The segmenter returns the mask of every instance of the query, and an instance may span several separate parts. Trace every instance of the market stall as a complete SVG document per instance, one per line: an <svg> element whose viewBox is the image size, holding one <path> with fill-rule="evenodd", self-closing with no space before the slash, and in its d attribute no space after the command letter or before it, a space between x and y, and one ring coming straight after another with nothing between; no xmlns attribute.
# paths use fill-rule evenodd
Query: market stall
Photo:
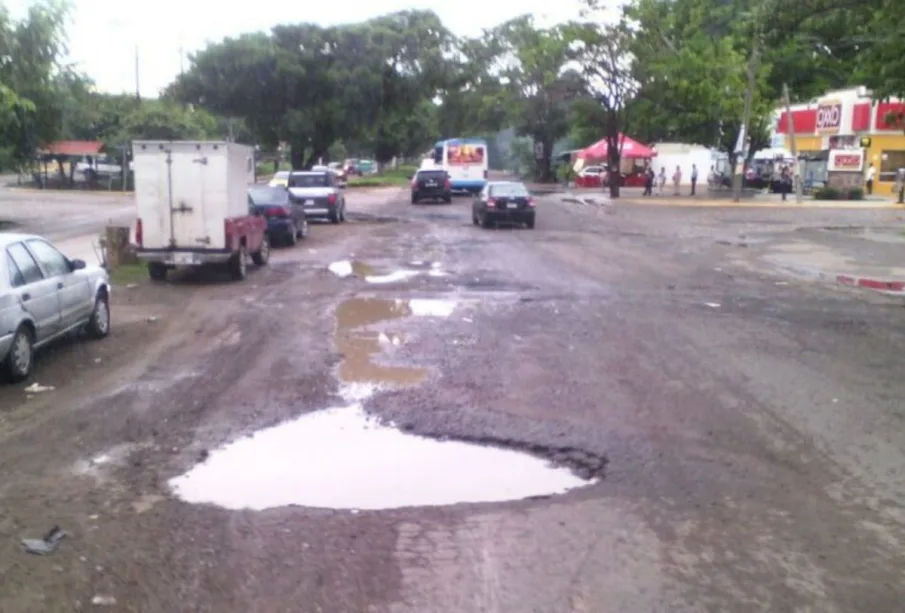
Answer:
<svg viewBox="0 0 905 613"><path fill-rule="evenodd" d="M620 133L619 135L621 151L620 166L619 170L622 185L631 186L643 186L644 182L643 170L649 165L651 159L657 155L656 151ZM596 165L607 166L609 149L607 139L603 139L578 152L574 169L578 174L585 166ZM602 182L606 184L606 177Z"/></svg>

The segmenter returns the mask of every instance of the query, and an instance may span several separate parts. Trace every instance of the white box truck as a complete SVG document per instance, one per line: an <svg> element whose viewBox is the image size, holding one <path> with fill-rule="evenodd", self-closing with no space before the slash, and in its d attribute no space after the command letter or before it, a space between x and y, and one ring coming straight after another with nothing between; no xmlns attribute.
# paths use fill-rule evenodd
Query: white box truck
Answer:
<svg viewBox="0 0 905 613"><path fill-rule="evenodd" d="M148 263L149 275L154 280L164 280L169 270L178 267L201 266L223 266L235 280L246 278L248 257L258 266L266 265L269 257L266 220L250 203L248 188L255 180L254 148L234 143L205 141L134 141L132 145L136 203L138 215L135 234L138 258Z"/></svg>

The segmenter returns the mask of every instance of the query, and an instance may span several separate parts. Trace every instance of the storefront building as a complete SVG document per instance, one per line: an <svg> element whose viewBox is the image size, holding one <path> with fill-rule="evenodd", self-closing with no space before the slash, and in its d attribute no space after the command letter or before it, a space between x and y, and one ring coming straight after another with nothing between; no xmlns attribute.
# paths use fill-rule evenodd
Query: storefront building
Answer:
<svg viewBox="0 0 905 613"><path fill-rule="evenodd" d="M776 110L779 117L776 128L776 134L783 137L785 148L791 150L790 127L794 130L796 149L799 154L814 154L830 150L864 148L866 156L865 168L871 164L878 170L873 193L886 195L892 193L896 175L899 168L905 168L905 129L901 122L887 123L886 118L891 113L905 113L905 102L895 99L884 101L873 100L869 91L863 87L829 92L812 103L791 105L791 121L784 107Z"/></svg>

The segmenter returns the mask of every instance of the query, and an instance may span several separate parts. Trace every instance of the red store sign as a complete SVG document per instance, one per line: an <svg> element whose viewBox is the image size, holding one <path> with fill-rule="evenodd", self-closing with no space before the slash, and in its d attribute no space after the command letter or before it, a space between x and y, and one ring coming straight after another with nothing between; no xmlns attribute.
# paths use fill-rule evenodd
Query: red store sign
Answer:
<svg viewBox="0 0 905 613"><path fill-rule="evenodd" d="M831 150L829 156L828 165L827 169L831 172L859 172L863 169L864 157L863 151Z"/></svg>
<svg viewBox="0 0 905 613"><path fill-rule="evenodd" d="M840 129L842 114L842 103L833 101L835 102L823 102L818 105L817 113L816 128L817 132L836 132Z"/></svg>

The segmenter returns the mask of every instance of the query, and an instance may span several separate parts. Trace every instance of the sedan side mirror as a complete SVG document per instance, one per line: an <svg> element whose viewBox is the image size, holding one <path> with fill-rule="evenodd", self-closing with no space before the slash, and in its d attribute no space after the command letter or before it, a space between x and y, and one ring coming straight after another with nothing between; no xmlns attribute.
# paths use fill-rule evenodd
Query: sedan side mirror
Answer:
<svg viewBox="0 0 905 613"><path fill-rule="evenodd" d="M80 270L85 269L87 265L85 261L81 259L70 259L70 266L72 271Z"/></svg>

